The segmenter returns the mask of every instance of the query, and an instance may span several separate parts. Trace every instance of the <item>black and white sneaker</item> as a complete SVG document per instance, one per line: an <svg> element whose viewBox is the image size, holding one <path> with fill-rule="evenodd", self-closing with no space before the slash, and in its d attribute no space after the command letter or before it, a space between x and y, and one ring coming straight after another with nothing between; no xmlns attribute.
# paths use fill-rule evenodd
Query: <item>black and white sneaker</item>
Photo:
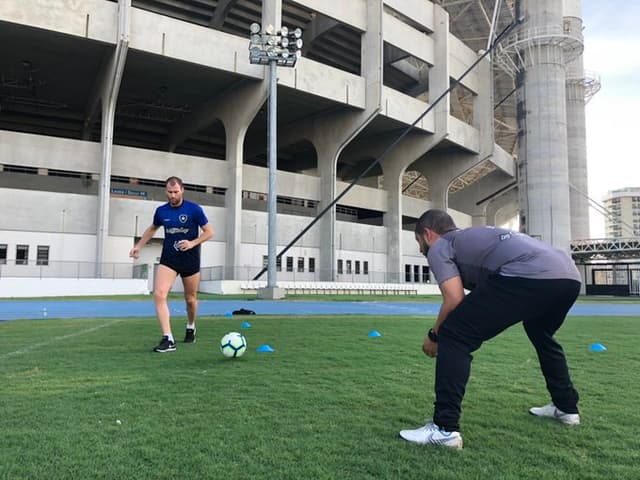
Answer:
<svg viewBox="0 0 640 480"><path fill-rule="evenodd" d="M196 342L195 333L195 329L193 329L187 328L186 331L184 339L184 343L194 343Z"/></svg>
<svg viewBox="0 0 640 480"><path fill-rule="evenodd" d="M168 336L163 336L160 342L153 350L155 352L161 353L172 352L176 350L175 342L169 340Z"/></svg>

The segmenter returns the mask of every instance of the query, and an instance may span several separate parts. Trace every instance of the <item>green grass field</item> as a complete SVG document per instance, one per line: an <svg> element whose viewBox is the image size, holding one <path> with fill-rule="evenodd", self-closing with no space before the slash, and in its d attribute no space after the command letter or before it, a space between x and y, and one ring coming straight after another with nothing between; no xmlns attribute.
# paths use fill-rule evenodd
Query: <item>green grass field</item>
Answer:
<svg viewBox="0 0 640 480"><path fill-rule="evenodd" d="M461 451L407 444L397 437L399 429L417 427L432 415L434 363L420 352L422 336L434 320L414 317L249 317L253 327L244 331L250 347L243 358L226 361L218 351L218 341L225 332L239 329L242 317L202 318L196 345L178 344L177 353L151 354L159 336L155 318L12 321L0 323L0 479L374 479L637 479L640 454L637 373L640 369L639 318L570 318L558 335L565 348L575 382L580 391L583 425L572 428L528 415L527 408L547 402L548 398L533 350L518 325L477 351L463 408L462 431L466 448ZM588 346L595 341L607 345L607 352L590 352ZM277 351L258 354L255 349L266 342ZM184 318L173 319L175 331L182 330ZM369 339L367 333L376 328L383 336Z"/></svg>

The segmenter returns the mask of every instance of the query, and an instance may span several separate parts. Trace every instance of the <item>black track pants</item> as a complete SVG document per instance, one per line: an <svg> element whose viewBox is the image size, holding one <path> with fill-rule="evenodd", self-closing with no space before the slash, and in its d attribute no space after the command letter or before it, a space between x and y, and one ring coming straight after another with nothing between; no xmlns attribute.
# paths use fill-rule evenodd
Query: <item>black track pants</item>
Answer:
<svg viewBox="0 0 640 480"><path fill-rule="evenodd" d="M565 356L562 347L553 337L563 322L567 313L579 294L580 283L573 280L538 280L492 275L488 280L469 293L465 298L448 316L439 329L438 353L436 361L436 371L434 423L448 431L459 431L459 421L462 401L469 376L472 358L471 353L479 348L483 342L492 338L510 326L522 321L526 332L537 353L546 384L552 400L559 409L567 413L577 413L578 393L572 385Z"/></svg>

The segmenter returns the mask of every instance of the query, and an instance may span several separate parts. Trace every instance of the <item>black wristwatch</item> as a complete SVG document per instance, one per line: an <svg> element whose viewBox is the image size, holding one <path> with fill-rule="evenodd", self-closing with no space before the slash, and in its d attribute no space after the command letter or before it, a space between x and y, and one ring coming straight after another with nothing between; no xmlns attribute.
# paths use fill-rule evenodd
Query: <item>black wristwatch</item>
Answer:
<svg viewBox="0 0 640 480"><path fill-rule="evenodd" d="M433 329L434 328L430 328L427 334L427 336L432 342L437 343L438 341L438 336Z"/></svg>

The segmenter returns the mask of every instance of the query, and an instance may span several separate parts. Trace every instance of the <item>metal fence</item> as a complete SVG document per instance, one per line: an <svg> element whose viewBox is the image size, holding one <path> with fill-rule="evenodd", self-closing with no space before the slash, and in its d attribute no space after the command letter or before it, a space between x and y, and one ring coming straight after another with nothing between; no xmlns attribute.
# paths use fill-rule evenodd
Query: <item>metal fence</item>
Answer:
<svg viewBox="0 0 640 480"><path fill-rule="evenodd" d="M581 264L576 265L582 270L585 281L585 287L587 295L599 295L636 296L640 296L640 263L629 263L621 262L611 263L599 262L601 263Z"/></svg>
<svg viewBox="0 0 640 480"><path fill-rule="evenodd" d="M318 269L313 272L306 271L302 272L296 271L287 271L285 269L277 272L276 277L278 281L289 282L313 282L326 281L330 279L335 282L354 283L429 283L428 281L416 282L415 277L411 276L412 281L408 281L404 272L398 273L371 271L365 274L347 273L339 274L333 271ZM206 267L201 269L201 280L205 281L234 280L246 281L253 280L256 275L261 271L262 267L251 267L247 266L239 267L214 266L212 267ZM267 281L266 271L258 280ZM425 280L421 276L420 280Z"/></svg>
<svg viewBox="0 0 640 480"><path fill-rule="evenodd" d="M23 263L9 260L5 263L0 265L0 278L93 278L116 279L148 279L152 270L148 264L116 263L102 263L102 274L98 276L98 264L94 262L49 261L44 264L34 261ZM313 272L305 271L286 271L286 266L282 271L278 271L276 277L278 281L289 282L316 282L329 280L334 282L355 283L428 283L421 277L422 282L412 274L409 281L405 273L395 273L375 271L370 271L366 273L337 273L333 271L318 269ZM239 267L223 266L210 266L201 269L201 281L237 280L244 281L253 280L262 268L258 266L254 267L246 266ZM259 280L267 281L266 271Z"/></svg>
<svg viewBox="0 0 640 480"><path fill-rule="evenodd" d="M72 278L76 279L83 278L126 279L148 279L148 265L135 265L131 263L102 263L102 274L97 276L98 264L94 262L50 261L44 262L32 261L23 263L15 260L9 260L0 265L0 278Z"/></svg>

